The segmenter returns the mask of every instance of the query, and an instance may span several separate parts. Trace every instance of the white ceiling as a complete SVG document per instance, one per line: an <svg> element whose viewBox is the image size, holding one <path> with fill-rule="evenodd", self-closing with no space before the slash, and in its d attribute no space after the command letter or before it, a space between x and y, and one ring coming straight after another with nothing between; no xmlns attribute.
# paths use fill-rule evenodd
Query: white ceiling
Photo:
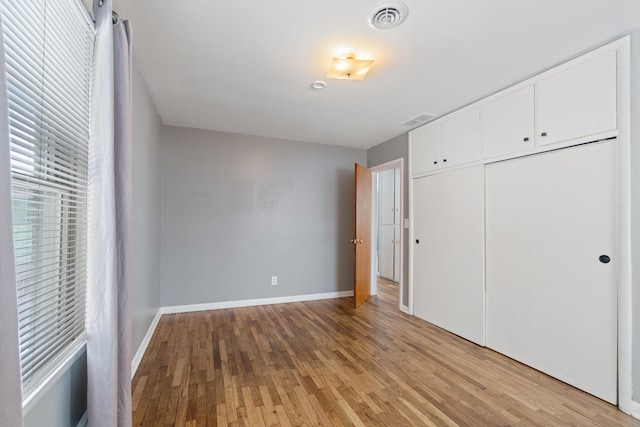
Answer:
<svg viewBox="0 0 640 427"><path fill-rule="evenodd" d="M114 9L132 22L135 60L147 84L164 124L366 148L374 146L410 129L400 124L422 112L440 116L527 78L592 48L622 36L640 27L640 0L404 0L409 9L408 19L399 27L389 30L374 30L366 22L367 13L376 0L334 0L312 1L290 0L253 1L249 0L114 0ZM311 90L310 83L324 78L333 55L351 52L377 60L364 81L326 80L328 86L322 91Z"/></svg>

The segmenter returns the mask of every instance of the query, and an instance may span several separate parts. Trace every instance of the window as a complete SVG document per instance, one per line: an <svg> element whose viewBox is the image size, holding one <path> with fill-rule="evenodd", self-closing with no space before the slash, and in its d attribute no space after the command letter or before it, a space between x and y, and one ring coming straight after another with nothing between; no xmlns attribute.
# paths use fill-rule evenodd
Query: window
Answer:
<svg viewBox="0 0 640 427"><path fill-rule="evenodd" d="M78 0L0 0L2 17L9 113L13 214L21 364L24 395L27 399L65 358L84 342L85 326L87 197L90 88L93 55L94 33L83 7Z"/></svg>

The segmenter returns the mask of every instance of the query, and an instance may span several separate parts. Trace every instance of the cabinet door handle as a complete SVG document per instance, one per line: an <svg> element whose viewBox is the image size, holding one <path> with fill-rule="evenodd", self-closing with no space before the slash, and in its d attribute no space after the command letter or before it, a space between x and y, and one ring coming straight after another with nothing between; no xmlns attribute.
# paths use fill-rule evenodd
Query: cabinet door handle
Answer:
<svg viewBox="0 0 640 427"><path fill-rule="evenodd" d="M542 137L546 137L547 136L547 132L542 132L541 135Z"/></svg>
<svg viewBox="0 0 640 427"><path fill-rule="evenodd" d="M527 138L526 136L523 140L525 141L523 142L528 142L529 140L528 136Z"/></svg>
<svg viewBox="0 0 640 427"><path fill-rule="evenodd" d="M610 262L610 257L606 255L601 255L599 258L599 260L600 262L605 264Z"/></svg>
<svg viewBox="0 0 640 427"><path fill-rule="evenodd" d="M432 163L436 164L439 162L435 161Z"/></svg>
<svg viewBox="0 0 640 427"><path fill-rule="evenodd" d="M419 239L417 239L415 240L416 244L419 244L420 243Z"/></svg>
<svg viewBox="0 0 640 427"><path fill-rule="evenodd" d="M447 159L443 159L443 162L447 162Z"/></svg>

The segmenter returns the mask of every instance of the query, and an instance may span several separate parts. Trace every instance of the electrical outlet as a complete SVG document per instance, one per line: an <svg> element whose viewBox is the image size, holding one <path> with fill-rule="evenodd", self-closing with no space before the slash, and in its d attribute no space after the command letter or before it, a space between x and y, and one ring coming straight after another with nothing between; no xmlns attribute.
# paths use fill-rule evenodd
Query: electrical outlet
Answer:
<svg viewBox="0 0 640 427"><path fill-rule="evenodd" d="M273 286L277 285L277 276L272 276L271 281L271 285L273 285Z"/></svg>

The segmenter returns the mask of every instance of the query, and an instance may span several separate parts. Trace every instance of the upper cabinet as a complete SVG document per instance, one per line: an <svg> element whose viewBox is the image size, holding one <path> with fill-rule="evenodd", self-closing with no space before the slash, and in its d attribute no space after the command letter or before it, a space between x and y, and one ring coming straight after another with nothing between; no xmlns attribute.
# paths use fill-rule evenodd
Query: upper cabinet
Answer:
<svg viewBox="0 0 640 427"><path fill-rule="evenodd" d="M479 160L480 156L480 122L479 107L421 127L411 132L410 139L412 150L412 172L414 176L434 171L438 169L459 165Z"/></svg>
<svg viewBox="0 0 640 427"><path fill-rule="evenodd" d="M411 156L412 160L412 171L413 175L419 175L438 169L439 150L440 136L440 124L436 122L434 123L425 125L415 130L410 133L410 141L412 152Z"/></svg>
<svg viewBox="0 0 640 427"><path fill-rule="evenodd" d="M600 133L616 129L616 52L612 51L589 61L572 67L542 80L536 84L538 134L538 145L544 145Z"/></svg>
<svg viewBox="0 0 640 427"><path fill-rule="evenodd" d="M476 108L446 119L441 122L441 130L440 153L442 162L441 167L453 166L471 162L480 159L480 108Z"/></svg>
<svg viewBox="0 0 640 427"><path fill-rule="evenodd" d="M534 147L535 136L534 121L534 87L530 86L488 103L482 106L482 155L486 158L517 152Z"/></svg>
<svg viewBox="0 0 640 427"><path fill-rule="evenodd" d="M417 177L445 168L474 162L481 159L486 163L516 156L531 154L614 136L617 129L617 51L608 49L599 54L590 54L589 58L580 58L551 70L520 84L474 104L460 112L455 112L410 132L413 177Z"/></svg>

